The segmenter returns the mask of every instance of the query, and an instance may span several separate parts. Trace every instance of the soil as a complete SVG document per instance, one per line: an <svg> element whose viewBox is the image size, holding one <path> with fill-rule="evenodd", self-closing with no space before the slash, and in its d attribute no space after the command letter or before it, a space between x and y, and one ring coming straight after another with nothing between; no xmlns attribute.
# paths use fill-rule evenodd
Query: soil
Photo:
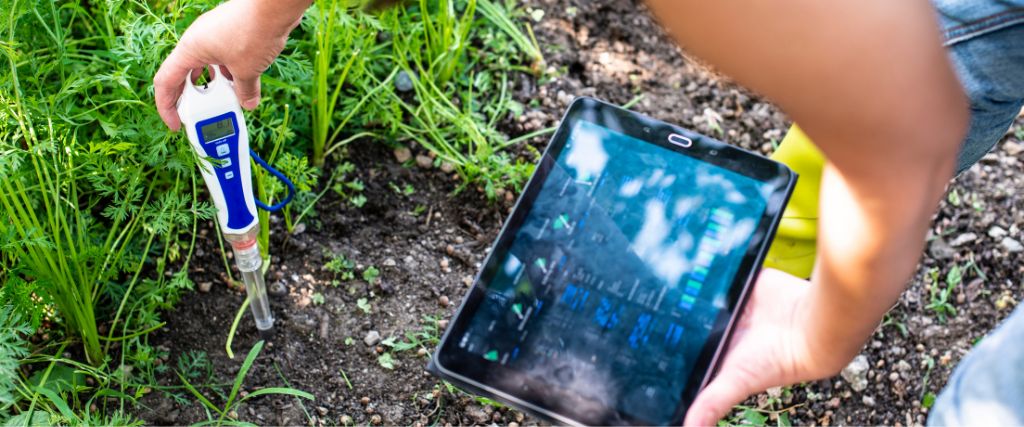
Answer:
<svg viewBox="0 0 1024 427"><path fill-rule="evenodd" d="M243 391L287 385L316 395L313 402L282 396L258 397L236 408L237 419L263 425L383 424L394 425L537 424L520 413L447 388L425 372L426 352L394 352L372 338L401 337L434 326L445 327L512 205L512 193L491 204L473 190L452 196L458 182L439 170L401 165L387 146L363 143L351 147L350 158L358 167L368 202L358 210L329 191L317 206L318 214L289 236L281 223L274 224L268 285L287 293L271 300L277 320L276 334L246 378ZM921 400L929 393L938 393L956 364L976 342L1001 321L1023 297L1024 253L1010 253L1002 240L1007 237L1021 241L1024 222L1024 174L1020 174L1023 146L1012 131L989 156L952 182L951 195L936 214L928 248L910 286L862 351L867 364L865 389L857 391L841 376L753 397L746 403L772 416L785 409L794 424L923 424L928 413ZM653 21L642 4L632 0L565 1L530 0L528 6L545 12L533 26L556 78L540 82L524 75L517 84L517 100L530 107L522 117L505 121L504 130L511 136L556 125L565 107L578 95L590 95L623 105L642 93L643 97L632 109L765 154L789 126L786 118L774 105L713 73L676 47ZM205 351L213 364L215 381L231 383L248 349L259 339L250 316L243 317L234 344L236 359L228 359L224 349L226 334L245 293L227 286L214 230L206 229L189 275L207 291L189 294L166 318L168 324L150 339L170 354L165 362L175 366L178 357L190 351ZM183 424L204 421L208 416L190 395L184 405L157 390L142 399L136 415L150 424ZM943 279L951 266L973 263L949 298L957 313L943 322L931 308L929 271L936 267ZM337 253L357 262L355 279L335 285L336 275L323 267ZM358 274L372 265L381 271L379 283L368 283ZM180 386L178 377L169 371L161 376L161 385ZM394 369L385 368L378 359L384 351L393 355ZM390 184L415 186L412 195L398 194ZM369 313L359 308L360 298L370 303ZM529 143L541 149L546 141L540 138ZM521 155L533 162L532 150L522 150Z"/></svg>

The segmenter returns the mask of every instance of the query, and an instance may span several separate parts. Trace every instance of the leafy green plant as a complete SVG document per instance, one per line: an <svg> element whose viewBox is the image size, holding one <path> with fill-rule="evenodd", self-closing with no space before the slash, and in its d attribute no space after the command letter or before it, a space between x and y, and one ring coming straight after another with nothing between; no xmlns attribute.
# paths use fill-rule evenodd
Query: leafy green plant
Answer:
<svg viewBox="0 0 1024 427"><path fill-rule="evenodd" d="M945 280L945 287L941 286L939 282L939 270L935 268L929 269L929 277L930 281L929 286L930 302L925 308L934 312L938 317L940 322L945 323L948 316L955 316L957 312L955 307L951 303L954 290L962 283L963 277L963 271L959 265L954 264L948 271Z"/></svg>
<svg viewBox="0 0 1024 427"><path fill-rule="evenodd" d="M367 299L365 298L359 298L357 301L357 308L365 314L370 314L372 308Z"/></svg>
<svg viewBox="0 0 1024 427"><path fill-rule="evenodd" d="M354 279L355 275L354 271L355 267L355 262L349 259L342 253L331 255L329 261L324 264L324 269L334 274L331 285L336 286L341 283L338 281L349 281Z"/></svg>
<svg viewBox="0 0 1024 427"><path fill-rule="evenodd" d="M15 312L12 306L0 306L0 416L5 412L4 408L14 403L14 397L12 393L19 378L17 370L21 359L28 355L27 344L25 337L32 332L32 329L19 314Z"/></svg>
<svg viewBox="0 0 1024 427"><path fill-rule="evenodd" d="M376 267L371 265L364 270L362 274L362 278L369 284L372 285L376 283L380 276L380 271Z"/></svg>
<svg viewBox="0 0 1024 427"><path fill-rule="evenodd" d="M7 25L0 29L0 51L7 72L0 74L0 207L0 248L12 258L15 274L32 281L38 294L56 307L63 328L80 341L88 362L100 366L111 343L158 326L155 310L175 302L179 292L192 287L185 273L163 274L171 261L187 262L192 244L184 255L176 234L193 226L198 217L208 217L212 212L188 193L195 183L195 158L182 142L163 131L146 89L162 56L175 42L173 28L141 3L105 3L95 6L95 14L80 6L57 7L26 2L5 12ZM151 280L141 274L151 261L151 251L156 260ZM72 34L93 32L105 28L100 35L72 40ZM109 334L102 339L97 329L100 322L108 323ZM108 21L97 26L96 15ZM119 22L119 30L112 29L110 22Z"/></svg>
<svg viewBox="0 0 1024 427"><path fill-rule="evenodd" d="M790 418L790 412L807 403L801 403L788 406L783 402L786 398L792 396L792 387L782 387L771 390L765 395L759 396L757 406L738 405L733 408L734 413L729 417L718 422L719 426L741 425L766 426L773 424L778 427L788 427L792 425Z"/></svg>
<svg viewBox="0 0 1024 427"><path fill-rule="evenodd" d="M252 348L243 362L234 381L231 389L222 407L216 405L189 382L184 373L178 370L177 374L182 383L191 394L207 409L218 415L215 420L211 414L208 424L221 425L225 424L234 425L241 425L245 423L225 419L239 404L256 397L266 395L286 395L303 398L309 400L315 400L314 396L307 392L288 387L270 387L256 390L240 397L239 393L244 380L263 347L265 341L259 341Z"/></svg>

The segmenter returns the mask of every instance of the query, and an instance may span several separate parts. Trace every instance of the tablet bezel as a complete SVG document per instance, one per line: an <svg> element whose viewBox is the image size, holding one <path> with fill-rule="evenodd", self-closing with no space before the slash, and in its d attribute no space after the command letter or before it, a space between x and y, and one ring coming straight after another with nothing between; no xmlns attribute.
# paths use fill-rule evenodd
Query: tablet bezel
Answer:
<svg viewBox="0 0 1024 427"><path fill-rule="evenodd" d="M741 313L749 290L754 282L796 180L796 174L784 165L713 139L621 108L592 98L580 97L571 104L487 257L470 290L441 340L428 369L442 377L479 393L491 396L558 423L575 424L681 424L686 411L696 394L714 374L716 363L730 335L736 314ZM671 420L652 420L621 413L614 408L606 408L589 418L564 412L568 408L576 408L587 403L572 400L571 390L555 390L553 386L539 382L523 382L516 391L489 385L495 378L516 375L528 379L516 370L459 349L455 337L462 336L486 295L486 286L493 278L529 213L534 202L567 142L575 124L581 120L586 120L612 130L754 179L773 186L765 210L727 293L726 306L719 314L704 346L701 350L675 413Z"/></svg>

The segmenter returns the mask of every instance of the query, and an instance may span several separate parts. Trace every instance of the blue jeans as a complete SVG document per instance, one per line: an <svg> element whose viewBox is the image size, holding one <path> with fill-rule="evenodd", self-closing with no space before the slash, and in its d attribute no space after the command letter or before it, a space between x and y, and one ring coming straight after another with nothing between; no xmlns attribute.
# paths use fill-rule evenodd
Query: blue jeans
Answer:
<svg viewBox="0 0 1024 427"><path fill-rule="evenodd" d="M937 10L951 62L971 102L971 119L969 130L961 149L957 172L961 173L982 158L1003 136L1024 105L1024 22L1024 0L931 0Z"/></svg>
<svg viewBox="0 0 1024 427"><path fill-rule="evenodd" d="M971 118L969 130L961 149L957 173L964 171L980 159L1000 140L1019 113L1024 102L1024 0L931 0L937 10L951 61L971 102ZM992 332L960 362L933 407L927 422L931 425L1024 425L1024 305Z"/></svg>

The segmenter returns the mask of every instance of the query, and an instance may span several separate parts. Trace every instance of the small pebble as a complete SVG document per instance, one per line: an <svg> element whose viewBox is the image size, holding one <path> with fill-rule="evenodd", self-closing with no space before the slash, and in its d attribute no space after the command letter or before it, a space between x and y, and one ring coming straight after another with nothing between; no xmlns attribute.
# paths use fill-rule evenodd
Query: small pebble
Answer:
<svg viewBox="0 0 1024 427"><path fill-rule="evenodd" d="M288 293L288 288L283 281L279 280L272 283L269 288L268 292L272 297L279 298L286 296Z"/></svg>
<svg viewBox="0 0 1024 427"><path fill-rule="evenodd" d="M414 88L414 84L413 80L416 75L414 73L411 75L406 71L402 69L395 77L395 82L394 80L395 88L400 92L406 92L410 91Z"/></svg>
<svg viewBox="0 0 1024 427"><path fill-rule="evenodd" d="M421 155L417 155L415 158L417 165L421 168L427 169L431 168L433 164L433 160L429 156Z"/></svg>
<svg viewBox="0 0 1024 427"><path fill-rule="evenodd" d="M869 407L873 407L877 404L876 403L874 398L870 396L863 396L862 400L863 404Z"/></svg>
<svg viewBox="0 0 1024 427"><path fill-rule="evenodd" d="M442 307L446 307L450 304L450 300L449 299L446 295L443 295L439 297L439 305Z"/></svg>
<svg viewBox="0 0 1024 427"><path fill-rule="evenodd" d="M365 396L361 398L360 397L360 401L361 405L365 406L369 404L370 402L370 398L366 396Z"/></svg>
<svg viewBox="0 0 1024 427"><path fill-rule="evenodd" d="M1007 252L1011 253L1015 253L1024 252L1024 244L1014 239L1009 237L1004 237L1000 243L1000 244Z"/></svg>
<svg viewBox="0 0 1024 427"><path fill-rule="evenodd" d="M404 163L413 157L409 148L403 146L403 147L394 148L393 153L396 159L400 163Z"/></svg>
<svg viewBox="0 0 1024 427"><path fill-rule="evenodd" d="M450 265L450 263L448 259L446 258L442 258L439 264L440 264L441 269L448 269Z"/></svg>
<svg viewBox="0 0 1024 427"><path fill-rule="evenodd" d="M344 426L352 425L353 421L352 417L347 415L340 416L339 423Z"/></svg>
<svg viewBox="0 0 1024 427"><path fill-rule="evenodd" d="M376 415L371 416L370 420L371 424L376 425L380 425L382 422L382 417L379 415L374 414Z"/></svg>
<svg viewBox="0 0 1024 427"><path fill-rule="evenodd" d="M364 343L368 346L373 346L380 342L381 336L379 332L374 330L370 330L364 338Z"/></svg>
<svg viewBox="0 0 1024 427"><path fill-rule="evenodd" d="M417 351L417 356L422 357L424 357L428 355L428 351L427 350L423 348L419 348Z"/></svg>
<svg viewBox="0 0 1024 427"><path fill-rule="evenodd" d="M210 291L212 287L212 282L206 281L207 282L202 282L198 284L198 288L199 292L206 293Z"/></svg>

